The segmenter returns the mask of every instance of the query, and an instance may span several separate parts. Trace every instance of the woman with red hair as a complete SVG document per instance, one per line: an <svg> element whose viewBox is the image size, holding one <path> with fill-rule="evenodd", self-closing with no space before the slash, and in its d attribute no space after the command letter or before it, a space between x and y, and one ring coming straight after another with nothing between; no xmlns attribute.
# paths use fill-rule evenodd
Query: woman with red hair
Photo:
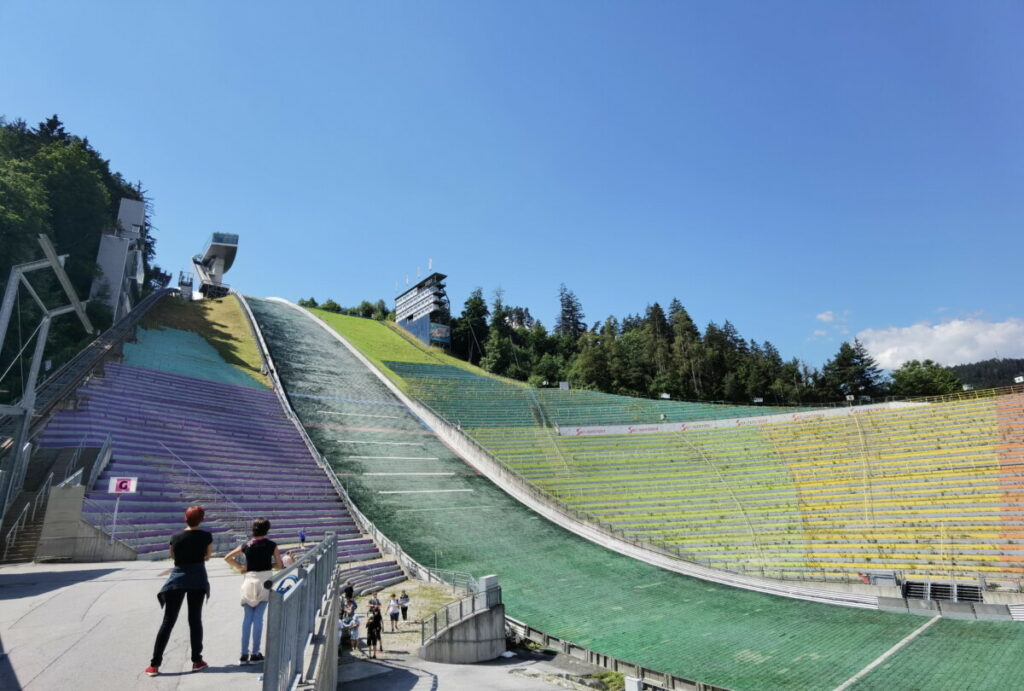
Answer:
<svg viewBox="0 0 1024 691"><path fill-rule="evenodd" d="M157 596L160 605L164 610L164 617L156 638L151 664L144 672L150 676L158 676L163 654L183 603L187 598L191 649L192 672L204 670L208 665L202 658L203 642L202 609L204 600L209 598L209 585L205 565L212 553L212 534L198 528L206 516L202 506L191 506L185 512L186 529L172 536L169 545L169 553L175 564L167 580Z"/></svg>

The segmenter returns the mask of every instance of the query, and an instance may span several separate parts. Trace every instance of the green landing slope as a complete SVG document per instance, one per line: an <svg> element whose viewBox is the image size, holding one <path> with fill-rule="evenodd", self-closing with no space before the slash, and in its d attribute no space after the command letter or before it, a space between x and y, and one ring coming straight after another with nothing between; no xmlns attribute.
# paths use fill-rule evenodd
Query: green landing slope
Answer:
<svg viewBox="0 0 1024 691"><path fill-rule="evenodd" d="M792 601L707 583L662 570L619 555L577 537L528 510L470 468L426 429L357 358L306 314L274 301L250 299L295 410L362 510L413 557L428 566L500 576L509 615L554 635L650 668L732 689L832 689L849 679L925 622L923 618ZM973 649L958 648L957 640L979 630L966 622L947 622L936 632L946 664L974 670ZM348 330L344 318L333 324L355 341L370 338L387 349L387 360L410 347L384 325L357 319L361 333ZM1010 623L986 625L987 645L1019 657L1024 651L1023 630ZM973 681L983 683L995 670L976 669ZM873 682L869 674L859 688L894 688Z"/></svg>

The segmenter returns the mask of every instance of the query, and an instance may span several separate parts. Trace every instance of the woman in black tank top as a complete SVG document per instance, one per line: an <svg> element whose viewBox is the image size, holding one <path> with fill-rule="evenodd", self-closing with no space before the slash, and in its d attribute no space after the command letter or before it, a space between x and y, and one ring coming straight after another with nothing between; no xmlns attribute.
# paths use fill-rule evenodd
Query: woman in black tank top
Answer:
<svg viewBox="0 0 1024 691"><path fill-rule="evenodd" d="M264 659L261 650L264 612L269 600L269 585L273 569L282 569L283 565L277 545L266 537L270 527L270 521L263 517L255 519L252 526L253 538L249 542L234 549L224 557L226 562L245 576L240 591L243 613L240 664L258 663ZM245 565L241 564L236 558L240 554L245 556Z"/></svg>

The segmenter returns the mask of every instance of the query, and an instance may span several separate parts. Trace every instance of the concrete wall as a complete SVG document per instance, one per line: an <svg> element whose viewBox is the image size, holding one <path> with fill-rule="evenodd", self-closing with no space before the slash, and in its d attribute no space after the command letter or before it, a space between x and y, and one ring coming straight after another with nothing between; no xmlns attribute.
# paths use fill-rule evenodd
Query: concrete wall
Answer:
<svg viewBox="0 0 1024 691"><path fill-rule="evenodd" d="M504 605L500 604L460 621L439 632L437 636L419 649L419 656L427 661L455 664L471 664L494 659L506 650Z"/></svg>
<svg viewBox="0 0 1024 691"><path fill-rule="evenodd" d="M95 562L137 560L137 553L125 544L116 540L111 545L109 536L90 524L84 522L81 517L85 486L72 487L55 487L51 489L42 531L35 557L36 561L48 561Z"/></svg>

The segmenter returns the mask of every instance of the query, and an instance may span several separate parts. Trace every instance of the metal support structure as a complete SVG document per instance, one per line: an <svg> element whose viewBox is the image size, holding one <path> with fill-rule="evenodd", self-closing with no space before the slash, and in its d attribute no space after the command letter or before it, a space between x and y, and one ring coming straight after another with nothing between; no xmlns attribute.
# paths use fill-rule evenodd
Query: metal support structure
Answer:
<svg viewBox="0 0 1024 691"><path fill-rule="evenodd" d="M42 311L43 315L35 336L36 340L28 379L20 401L15 406L3 406L0 412L19 417L13 448L0 475L0 526L13 498L22 487L30 454L29 434L35 409L36 386L52 318L74 311L88 334L93 334L95 330L85 312L84 304L78 298L63 268L63 260L67 255L58 257L50 240L45 234L39 234L38 240L46 258L12 267L0 308L0 353L2 351L19 289L22 285ZM25 276L28 272L51 268L71 304L52 308L47 307Z"/></svg>

